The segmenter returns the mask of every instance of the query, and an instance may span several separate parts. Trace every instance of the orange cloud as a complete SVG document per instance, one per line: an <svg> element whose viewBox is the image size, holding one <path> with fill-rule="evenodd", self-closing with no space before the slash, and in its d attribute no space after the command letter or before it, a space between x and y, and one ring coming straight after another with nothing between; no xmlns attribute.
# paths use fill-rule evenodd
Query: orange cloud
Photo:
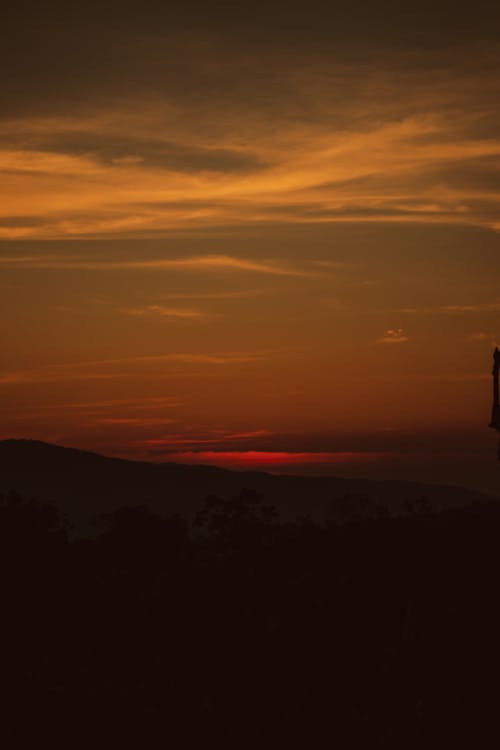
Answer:
<svg viewBox="0 0 500 750"><path fill-rule="evenodd" d="M214 271L225 272L229 271L259 273L274 276L313 277L319 276L318 272L305 266L301 267L288 263L271 260L260 261L224 255L208 255L180 258L143 259L133 260L88 260L80 258L69 258L65 256L39 254L28 256L0 256L0 266L7 268L19 268L65 270L83 270L106 271L115 270L188 271Z"/></svg>
<svg viewBox="0 0 500 750"><path fill-rule="evenodd" d="M400 312L411 314L442 315L460 313L473 313L496 312L500 311L500 301L493 302L468 304L456 304L442 305L431 307L405 307L400 309Z"/></svg>
<svg viewBox="0 0 500 750"><path fill-rule="evenodd" d="M196 353L171 353L156 355L135 356L42 366L38 368L0 373L0 385L10 385L28 383L43 383L64 382L74 380L95 380L125 377L130 374L129 366L148 366L155 363L160 364L207 365L221 366L261 361L265 352L223 352L210 354Z"/></svg>
<svg viewBox="0 0 500 750"><path fill-rule="evenodd" d="M119 310L125 314L142 317L152 317L175 318L193 320L206 320L214 315L201 310L186 308L178 308L168 307L161 305L147 305L142 307L123 308Z"/></svg>
<svg viewBox="0 0 500 750"><path fill-rule="evenodd" d="M125 426L142 427L161 426L174 423L175 420L165 417L101 417L93 421L97 424L116 426Z"/></svg>
<svg viewBox="0 0 500 750"><path fill-rule="evenodd" d="M405 333L403 329L400 328L396 329L388 329L385 333L385 335L375 341L376 344L400 344L405 343L409 341L409 337Z"/></svg>

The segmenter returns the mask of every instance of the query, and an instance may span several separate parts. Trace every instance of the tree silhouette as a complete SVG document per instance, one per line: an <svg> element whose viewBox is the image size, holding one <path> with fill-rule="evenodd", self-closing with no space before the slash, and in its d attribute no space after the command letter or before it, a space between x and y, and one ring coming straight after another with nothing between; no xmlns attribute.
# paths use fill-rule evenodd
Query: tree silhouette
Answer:
<svg viewBox="0 0 500 750"><path fill-rule="evenodd" d="M244 490L234 498L208 497L191 530L183 517L159 518L139 504L103 516L100 537L82 541L66 535L64 525L52 508L12 493L0 499L0 580L2 595L2 670L5 687L3 734L7 747L27 747L50 737L53 746L88 747L90 743L121 748L201 747L237 748L386 748L497 747L496 693L489 688L500 669L500 609L494 593L500 572L500 512L494 504L442 513L413 512L397 517L364 518L363 513L345 514L321 526L307 519L293 523L279 523L272 509L257 494Z"/></svg>

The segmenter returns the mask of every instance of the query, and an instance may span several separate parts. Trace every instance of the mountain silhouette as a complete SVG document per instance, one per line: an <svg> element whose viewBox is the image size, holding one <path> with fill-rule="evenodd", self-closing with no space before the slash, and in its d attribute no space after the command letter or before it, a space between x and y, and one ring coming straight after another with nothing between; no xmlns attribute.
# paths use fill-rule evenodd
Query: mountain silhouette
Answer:
<svg viewBox="0 0 500 750"><path fill-rule="evenodd" d="M279 518L286 521L306 516L318 522L330 518L356 506L362 513L375 514L381 510L394 516L421 505L437 510L457 508L492 501L492 497L461 487L396 480L378 481L361 478L313 477L268 474L264 472L232 471L210 466L153 463L120 459L33 440L2 440L0 444L0 492L6 492L12 489L26 496L51 504L61 512L76 530L87 533L92 531L99 516L125 506L141 505L164 518L179 513L192 520L207 496L214 495L223 498L234 497L243 489L255 491L276 509Z"/></svg>

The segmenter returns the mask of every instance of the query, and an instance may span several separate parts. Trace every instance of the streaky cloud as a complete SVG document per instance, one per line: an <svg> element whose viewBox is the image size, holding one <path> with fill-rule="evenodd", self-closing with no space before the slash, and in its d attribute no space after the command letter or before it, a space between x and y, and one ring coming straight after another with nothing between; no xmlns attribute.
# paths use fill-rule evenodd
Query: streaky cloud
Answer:
<svg viewBox="0 0 500 750"><path fill-rule="evenodd" d="M0 257L0 266L7 268L65 270L113 271L118 270L143 271L182 271L247 272L275 276L306 277L317 277L319 272L310 268L295 266L289 263L272 260L266 260L262 261L227 255L206 255L181 258L140 259L134 260L89 260L52 255L10 256Z"/></svg>
<svg viewBox="0 0 500 750"><path fill-rule="evenodd" d="M188 353L171 353L155 355L147 355L105 359L80 362L47 365L32 369L0 373L0 385L14 385L19 384L64 382L74 380L94 380L124 377L128 375L127 366L159 364L168 364L221 366L257 362L262 361L271 352L252 352Z"/></svg>

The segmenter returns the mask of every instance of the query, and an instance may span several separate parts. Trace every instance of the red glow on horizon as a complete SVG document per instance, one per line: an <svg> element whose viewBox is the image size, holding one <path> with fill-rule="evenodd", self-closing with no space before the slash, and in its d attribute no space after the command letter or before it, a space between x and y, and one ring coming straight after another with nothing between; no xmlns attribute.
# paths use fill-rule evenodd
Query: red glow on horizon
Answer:
<svg viewBox="0 0 500 750"><path fill-rule="evenodd" d="M327 467L333 465L375 463L391 454L384 452L300 452L278 451L260 451L251 450L247 451L182 451L168 454L168 460L176 463L213 465L225 468L234 468L271 469L277 471L284 468L304 467Z"/></svg>

